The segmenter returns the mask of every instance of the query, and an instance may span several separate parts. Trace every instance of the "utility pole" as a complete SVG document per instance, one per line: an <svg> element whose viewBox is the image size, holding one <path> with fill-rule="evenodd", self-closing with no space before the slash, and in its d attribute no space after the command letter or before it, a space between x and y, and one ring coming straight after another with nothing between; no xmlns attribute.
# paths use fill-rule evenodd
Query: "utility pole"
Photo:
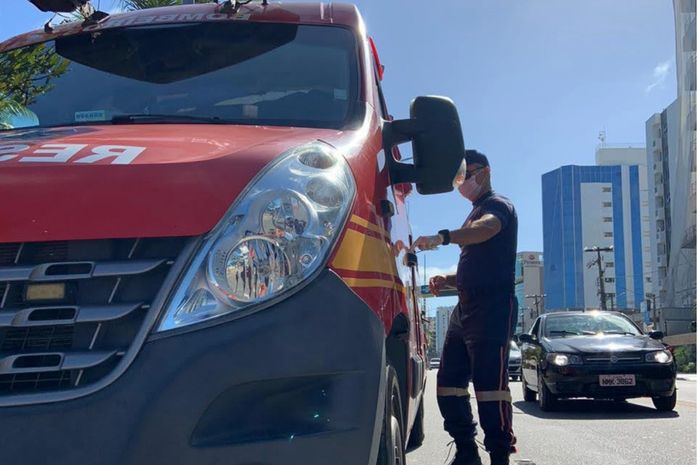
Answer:
<svg viewBox="0 0 697 465"><path fill-rule="evenodd" d="M595 265L599 266L598 267L599 279L599 291L601 307L602 310L607 310L607 296L605 291L604 272L602 261L601 252L610 252L614 250L613 246L603 247L594 246L592 247L585 247L583 252L591 253L595 252L597 254L597 258L589 263L588 263L587 267L590 268Z"/></svg>
<svg viewBox="0 0 697 465"><path fill-rule="evenodd" d="M615 306L615 293L607 293L607 295L610 299L610 310L614 310Z"/></svg>
<svg viewBox="0 0 697 465"><path fill-rule="evenodd" d="M536 314L536 316L540 316L539 305L543 300L546 296L546 294L531 294L529 295L525 295L526 300L527 299L534 299L535 308Z"/></svg>

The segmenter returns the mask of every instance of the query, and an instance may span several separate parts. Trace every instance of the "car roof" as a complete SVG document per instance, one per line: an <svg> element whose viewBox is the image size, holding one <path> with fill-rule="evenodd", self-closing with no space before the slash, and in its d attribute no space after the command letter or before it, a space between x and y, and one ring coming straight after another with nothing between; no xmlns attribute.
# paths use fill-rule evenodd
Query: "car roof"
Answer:
<svg viewBox="0 0 697 465"><path fill-rule="evenodd" d="M579 311L567 311L546 313L540 316L544 319L555 316L585 315L590 314L608 314L617 315L621 316L626 317L622 312L603 310L597 310L593 310Z"/></svg>
<svg viewBox="0 0 697 465"><path fill-rule="evenodd" d="M142 26L156 24L233 21L276 22L295 24L320 24L345 26L360 31L363 27L363 21L356 7L352 5L339 3L309 2L305 3L270 3L266 6L256 3L240 6L235 13L226 13L223 4L210 3L202 4L179 5L111 14L98 24L84 27L81 20L55 26L51 32L40 29L19 35L0 43L0 52L24 46L43 42L65 36L87 31L99 31L112 28L131 26Z"/></svg>

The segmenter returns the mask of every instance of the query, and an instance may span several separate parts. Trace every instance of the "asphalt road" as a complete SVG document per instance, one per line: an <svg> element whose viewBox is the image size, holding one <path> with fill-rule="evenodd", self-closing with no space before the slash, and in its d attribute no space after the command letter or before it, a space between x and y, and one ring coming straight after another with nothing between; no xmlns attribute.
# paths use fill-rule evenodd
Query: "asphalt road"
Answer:
<svg viewBox="0 0 697 465"><path fill-rule="evenodd" d="M655 410L650 399L635 399L624 403L584 400L574 400L564 401L560 411L551 413L542 412L535 403L523 402L520 382L511 382L511 389L513 398L514 428L518 441L519 453L512 456L512 463L524 464L526 459L537 465L696 465L697 409L697 380L694 376L689 379L678 378L678 402L675 412L662 413ZM450 437L442 430L442 419L438 411L435 394L436 370L429 370L428 377L425 410L425 423L426 439L423 446L407 454L407 465L443 465L447 459ZM489 465L488 455L482 454L484 464ZM479 440L484 439L480 430ZM476 401L472 405L476 412Z"/></svg>

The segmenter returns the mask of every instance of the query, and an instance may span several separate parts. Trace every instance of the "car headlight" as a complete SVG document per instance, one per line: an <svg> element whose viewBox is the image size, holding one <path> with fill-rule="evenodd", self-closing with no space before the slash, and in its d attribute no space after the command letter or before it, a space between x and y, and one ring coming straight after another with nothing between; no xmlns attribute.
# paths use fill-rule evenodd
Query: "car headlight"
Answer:
<svg viewBox="0 0 697 465"><path fill-rule="evenodd" d="M552 364L560 367L570 365L578 365L583 363L582 357L577 355L571 355L556 353L550 353L547 357L547 361Z"/></svg>
<svg viewBox="0 0 697 465"><path fill-rule="evenodd" d="M347 162L333 147L321 142L315 142L293 149L283 154L251 183L204 241L177 289L158 326L158 331L173 329L228 314L277 297L307 279L323 265L348 214L355 194L355 183Z"/></svg>
<svg viewBox="0 0 697 465"><path fill-rule="evenodd" d="M673 362L673 357L670 351L666 350L661 350L663 351L651 352L646 354L644 359L648 362L654 362L663 364L667 364Z"/></svg>

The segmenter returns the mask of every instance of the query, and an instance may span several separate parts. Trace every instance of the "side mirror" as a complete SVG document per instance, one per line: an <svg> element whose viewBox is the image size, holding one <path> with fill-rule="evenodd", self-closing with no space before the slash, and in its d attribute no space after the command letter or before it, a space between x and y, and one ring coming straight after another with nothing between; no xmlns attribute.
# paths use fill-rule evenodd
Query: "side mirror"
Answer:
<svg viewBox="0 0 697 465"><path fill-rule="evenodd" d="M659 340L663 339L664 335L665 334L661 331L650 331L648 334L648 336L652 339Z"/></svg>
<svg viewBox="0 0 697 465"><path fill-rule="evenodd" d="M520 343L527 343L531 344L535 342L531 334L523 333L524 334L520 334L517 338Z"/></svg>
<svg viewBox="0 0 697 465"><path fill-rule="evenodd" d="M465 165L464 161L465 149L459 117L455 105L448 97L422 96L413 100L410 109L410 119L385 122L383 129L383 139L385 154L389 164L391 184L408 183L416 183L417 192L424 195L448 192L453 190L453 182L458 174L464 175ZM394 146L412 140L413 165L396 161L392 155Z"/></svg>

